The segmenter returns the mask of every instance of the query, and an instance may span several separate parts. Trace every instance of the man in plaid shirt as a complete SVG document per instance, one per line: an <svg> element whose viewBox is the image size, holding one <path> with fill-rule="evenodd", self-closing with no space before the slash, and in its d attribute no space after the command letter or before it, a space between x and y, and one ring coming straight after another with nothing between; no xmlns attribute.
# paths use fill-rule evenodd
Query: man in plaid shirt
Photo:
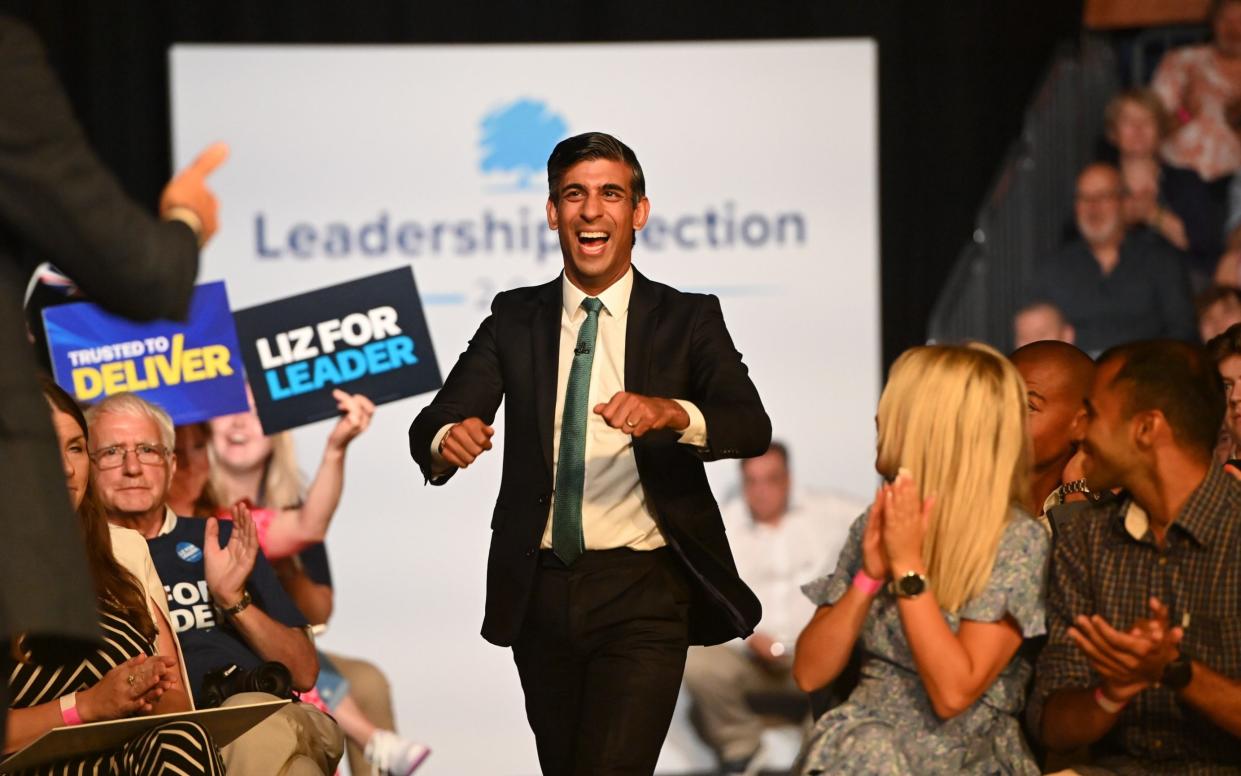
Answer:
<svg viewBox="0 0 1241 776"><path fill-rule="evenodd" d="M1082 512L1056 536L1048 595L1049 642L1041 654L1028 712L1032 728L1052 751L1091 746L1095 766L1081 773L1237 773L1241 765L1241 484L1211 461L1224 410L1224 394L1213 364L1201 349L1181 342L1151 341L1118 347L1102 354L1090 393L1085 449L1087 482L1093 492L1122 487L1123 496Z"/></svg>

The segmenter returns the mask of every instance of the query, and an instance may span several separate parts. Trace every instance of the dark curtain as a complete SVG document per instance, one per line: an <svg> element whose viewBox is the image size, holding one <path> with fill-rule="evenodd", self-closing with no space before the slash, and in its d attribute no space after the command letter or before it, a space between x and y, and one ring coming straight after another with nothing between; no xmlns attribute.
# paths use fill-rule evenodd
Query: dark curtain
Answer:
<svg viewBox="0 0 1241 776"><path fill-rule="evenodd" d="M878 39L880 66L880 186L884 363L889 364L904 348L923 342L930 309L960 249L972 232L974 215L1006 149L1019 131L1023 110L1059 42L1073 39L1080 29L1081 0L1025 3L1001 0L773 0L678 2L457 1L316 3L305 0L262 0L215 3L183 0L0 0L0 10L26 19L38 31L97 150L135 197L153 206L171 167L167 50L172 43L455 43L773 39L864 36Z"/></svg>

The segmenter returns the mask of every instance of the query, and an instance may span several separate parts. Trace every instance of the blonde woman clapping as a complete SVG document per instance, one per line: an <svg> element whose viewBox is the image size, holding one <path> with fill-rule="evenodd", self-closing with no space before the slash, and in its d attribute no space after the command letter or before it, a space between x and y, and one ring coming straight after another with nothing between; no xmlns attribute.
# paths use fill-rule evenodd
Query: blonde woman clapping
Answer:
<svg viewBox="0 0 1241 776"><path fill-rule="evenodd" d="M935 773L1039 773L1021 735L1018 720L1031 667L1018 653L1025 639L1045 634L1044 589L1049 542L1046 532L1019 506L1025 496L1029 445L1025 424L1025 388L1016 370L990 347L973 345L919 347L904 353L893 366L879 406L877 471L891 482L880 487L869 510L854 523L835 572L802 588L820 607L797 641L794 675L802 689L813 690L828 684L841 672L856 646L862 653L861 679L847 701L820 718L800 758L800 773L930 774Z"/></svg>

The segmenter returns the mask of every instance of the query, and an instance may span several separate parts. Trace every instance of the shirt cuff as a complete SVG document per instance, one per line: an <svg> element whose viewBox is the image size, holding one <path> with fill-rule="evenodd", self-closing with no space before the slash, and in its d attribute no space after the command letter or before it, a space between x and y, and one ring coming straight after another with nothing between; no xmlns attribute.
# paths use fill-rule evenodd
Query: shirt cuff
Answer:
<svg viewBox="0 0 1241 776"><path fill-rule="evenodd" d="M200 248L203 246L203 222L196 212L189 208L182 206L173 206L162 215L165 220L181 222L185 224L193 231Z"/></svg>
<svg viewBox="0 0 1241 776"><path fill-rule="evenodd" d="M686 412L689 417L689 425L680 432L679 443L693 446L702 449L707 447L708 433L705 418L700 410L691 402L679 399L674 399Z"/></svg>
<svg viewBox="0 0 1241 776"><path fill-rule="evenodd" d="M441 427L434 436L431 442L431 480L437 480L451 472L454 466L450 463L440 454L439 450L440 444L449 431L456 424L448 423Z"/></svg>

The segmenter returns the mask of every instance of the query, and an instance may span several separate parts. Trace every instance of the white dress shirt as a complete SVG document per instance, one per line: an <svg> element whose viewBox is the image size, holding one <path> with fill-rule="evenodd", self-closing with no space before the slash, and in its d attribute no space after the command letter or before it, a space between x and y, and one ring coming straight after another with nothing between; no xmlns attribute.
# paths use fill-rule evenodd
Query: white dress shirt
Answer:
<svg viewBox="0 0 1241 776"><path fill-rule="evenodd" d="M587 551L624 547L648 551L665 545L665 540L646 504L629 435L608 425L602 417L592 411L595 405L608 402L616 393L625 390L624 373L628 312L633 283L633 268L598 296L604 306L600 309L589 385L585 448L585 470L582 507L583 538ZM581 304L587 295L562 276L562 308L553 435L553 472L557 467L566 390L579 332L588 314ZM698 447L707 446L707 426L701 411L689 401L676 399L690 417L689 426L681 432L678 442ZM440 442L453 424L447 424L438 431L431 443L433 464L447 466L438 452ZM553 497L540 547L552 548Z"/></svg>
<svg viewBox="0 0 1241 776"><path fill-rule="evenodd" d="M800 590L801 585L835 569L840 551L845 544L851 524L868 506L847 497L827 494L812 496L796 494L790 499L790 508L775 526L754 521L743 498L739 496L728 503L723 510L729 541L740 576L752 590L762 604L762 618L756 630L772 637L791 651L798 636L815 611L815 606Z"/></svg>

